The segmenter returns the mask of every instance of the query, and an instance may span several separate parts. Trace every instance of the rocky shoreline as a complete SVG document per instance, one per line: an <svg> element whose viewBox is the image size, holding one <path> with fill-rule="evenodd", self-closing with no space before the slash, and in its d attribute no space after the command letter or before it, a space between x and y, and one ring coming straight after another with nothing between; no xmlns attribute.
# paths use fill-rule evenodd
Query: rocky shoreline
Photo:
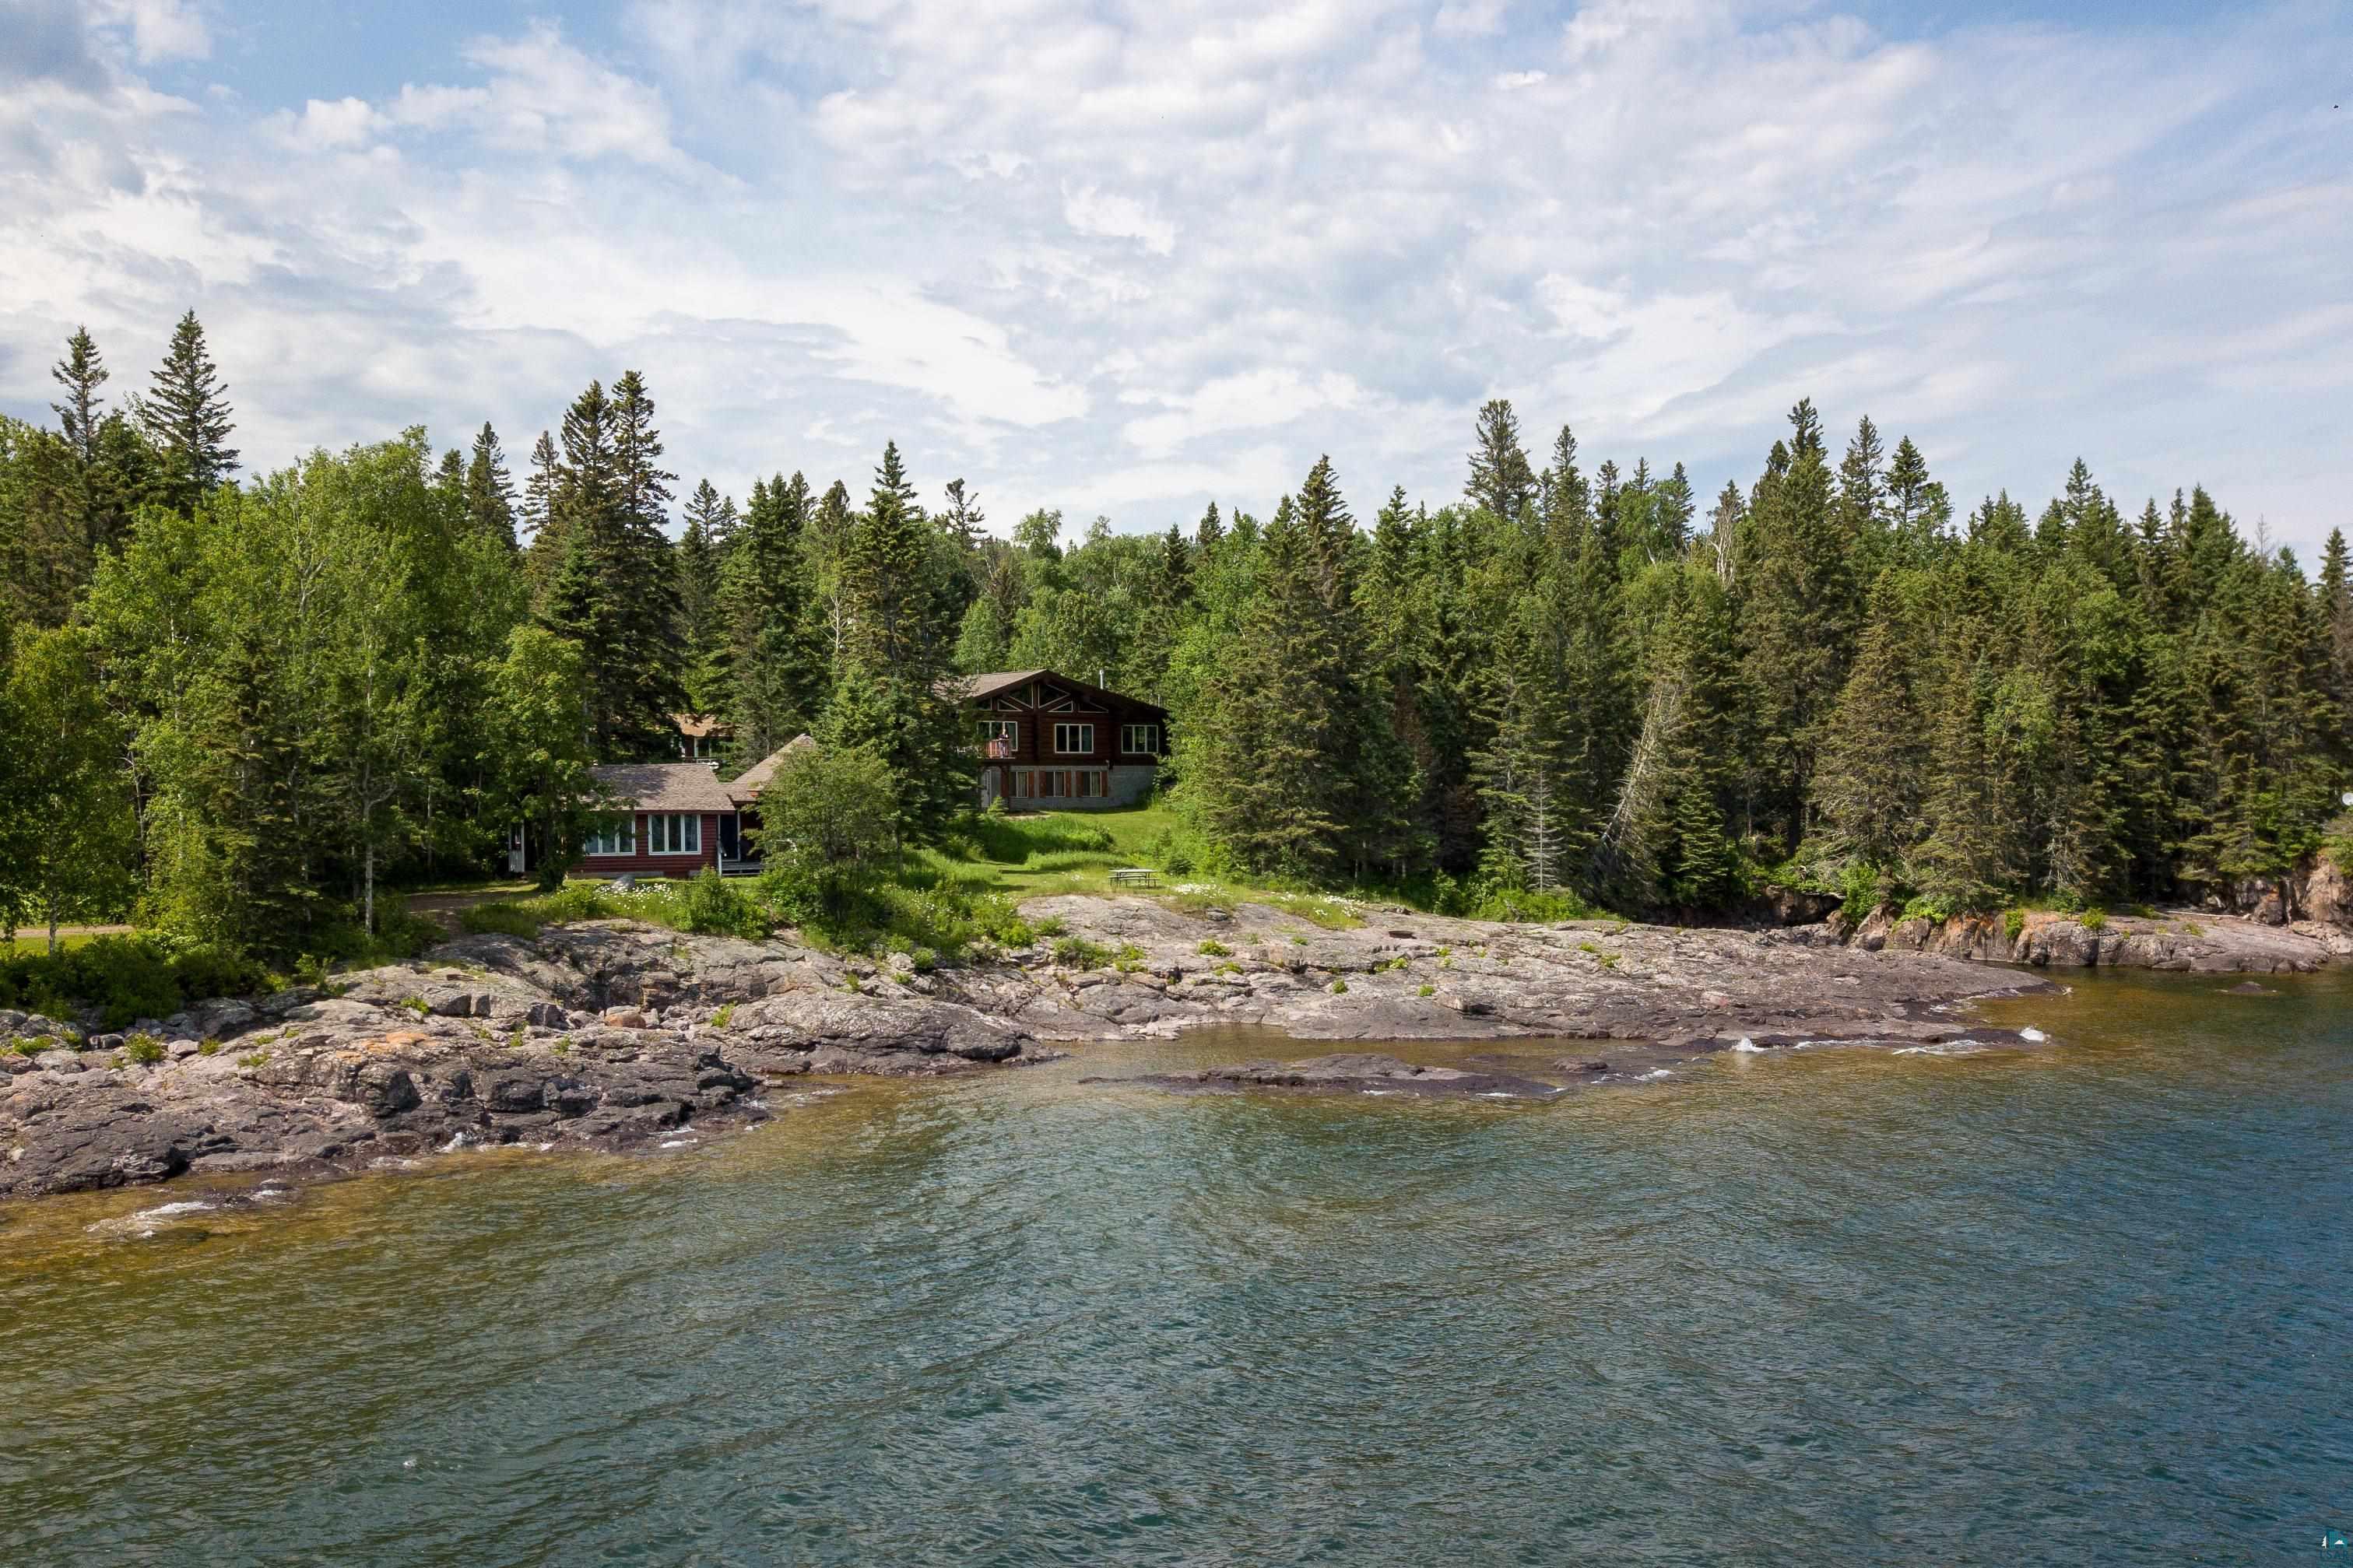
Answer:
<svg viewBox="0 0 2353 1568"><path fill-rule="evenodd" d="M1024 913L1060 933L1057 941L970 966L920 974L910 958L846 959L792 942L691 936L619 921L547 929L533 939L470 935L438 946L417 962L340 977L332 989L211 1004L113 1034L0 1012L0 1199L157 1182L191 1173L316 1176L403 1163L439 1151L487 1144L620 1149L679 1141L681 1129L737 1127L769 1116L763 1086L788 1077L965 1073L1055 1059L1065 1045L1232 1024L1276 1028L1302 1040L1386 1041L1548 1037L1634 1042L1619 1058L1557 1063L1571 1083L1635 1079L1641 1063L1782 1042L1930 1047L1962 1034L1956 1010L1973 999L2046 987L2033 974L1986 965L1986 952L1890 928L1682 929L1600 921L1514 927L1366 909L1358 928L1334 931L1264 905L1188 912L1145 898L1032 900ZM2030 963L2124 962L2128 952L2156 967L2268 973L2326 962L2318 942L2210 916L2197 932L2118 928L2075 945L2042 921L2028 928ZM1379 1058L1351 1057L1315 1070L1361 1092L1501 1093ZM1247 1063L1201 1079L1196 1089L1309 1087L1299 1063Z"/></svg>

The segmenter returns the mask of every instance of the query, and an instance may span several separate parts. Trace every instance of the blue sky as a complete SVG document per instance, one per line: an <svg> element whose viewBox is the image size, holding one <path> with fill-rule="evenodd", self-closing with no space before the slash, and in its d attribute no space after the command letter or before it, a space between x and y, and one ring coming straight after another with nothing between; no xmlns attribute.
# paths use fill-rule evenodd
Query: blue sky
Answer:
<svg viewBox="0 0 2353 1568"><path fill-rule="evenodd" d="M424 423L446 444L491 419L516 461L588 377L647 374L678 470L741 495L755 474L797 468L862 489L884 439L897 438L926 495L963 475L1002 530L1036 505L1133 530L1191 521L1208 499L1263 512L1326 451L1362 515L1397 483L1433 504L1457 495L1477 404L1510 396L1538 454L1566 421L1588 461L1686 463L1702 494L1753 478L1791 402L1810 395L1841 440L1861 414L1915 439L1962 504L2000 487L2039 505L2079 454L2127 508L2194 481L2306 556L2353 506L2353 12L2342 5L2003 5L1339 0L819 0L796 6L648 0L589 7L420 4L374 10L181 0L0 0L0 409L45 418L48 364L76 322L90 325L125 391L142 381L182 309L205 320L254 467Z"/></svg>

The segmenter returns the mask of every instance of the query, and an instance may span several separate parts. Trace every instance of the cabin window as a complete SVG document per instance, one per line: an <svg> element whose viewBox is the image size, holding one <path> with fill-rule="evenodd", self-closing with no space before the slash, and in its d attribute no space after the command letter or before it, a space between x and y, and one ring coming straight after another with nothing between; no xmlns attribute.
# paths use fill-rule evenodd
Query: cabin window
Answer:
<svg viewBox="0 0 2353 1568"><path fill-rule="evenodd" d="M1093 796L1095 777L1092 773L1082 772L1075 775L1076 787L1075 794L1076 798L1088 798Z"/></svg>
<svg viewBox="0 0 2353 1568"><path fill-rule="evenodd" d="M1059 754L1082 754L1092 752L1094 747L1094 726L1090 723L1057 723L1054 727L1054 748Z"/></svg>
<svg viewBox="0 0 2353 1568"><path fill-rule="evenodd" d="M1157 753L1159 728L1156 724L1130 724L1123 726L1121 749L1124 753L1133 754Z"/></svg>
<svg viewBox="0 0 2353 1568"><path fill-rule="evenodd" d="M980 739L985 755L994 758L1011 758L1018 748L1018 721L985 719L979 721Z"/></svg>
<svg viewBox="0 0 2353 1568"><path fill-rule="evenodd" d="M700 854L702 848L700 829L702 817L696 814L653 814L647 817L649 852L655 854Z"/></svg>
<svg viewBox="0 0 2353 1568"><path fill-rule="evenodd" d="M634 818L623 818L617 825L593 833L586 842L585 852L591 856L625 856L635 854Z"/></svg>

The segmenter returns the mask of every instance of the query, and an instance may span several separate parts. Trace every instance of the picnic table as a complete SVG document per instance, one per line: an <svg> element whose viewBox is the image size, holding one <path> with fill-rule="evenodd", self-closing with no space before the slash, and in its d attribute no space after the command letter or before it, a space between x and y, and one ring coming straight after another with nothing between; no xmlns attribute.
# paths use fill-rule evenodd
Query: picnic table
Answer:
<svg viewBox="0 0 2353 1568"><path fill-rule="evenodd" d="M1124 888L1155 888L1160 886L1160 878L1157 869L1146 868L1124 868L1111 871L1111 879L1115 885Z"/></svg>

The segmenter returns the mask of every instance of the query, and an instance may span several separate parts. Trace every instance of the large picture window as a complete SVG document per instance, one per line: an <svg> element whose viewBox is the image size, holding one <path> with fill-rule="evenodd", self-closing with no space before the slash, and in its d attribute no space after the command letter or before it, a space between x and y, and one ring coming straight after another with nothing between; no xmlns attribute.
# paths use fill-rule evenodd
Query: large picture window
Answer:
<svg viewBox="0 0 2353 1568"><path fill-rule="evenodd" d="M647 817L649 852L660 855L700 854L702 849L700 830L701 817L695 814L653 814Z"/></svg>
<svg viewBox="0 0 2353 1568"><path fill-rule="evenodd" d="M1127 754L1156 754L1158 748L1159 726L1154 723L1123 725L1121 751Z"/></svg>
<svg viewBox="0 0 2353 1568"><path fill-rule="evenodd" d="M634 818L623 818L615 824L592 834L586 842L585 852L591 856L626 856L635 854Z"/></svg>
<svg viewBox="0 0 2353 1568"><path fill-rule="evenodd" d="M1054 727L1054 749L1058 754L1077 755L1091 753L1094 748L1093 725L1090 723L1057 723Z"/></svg>

